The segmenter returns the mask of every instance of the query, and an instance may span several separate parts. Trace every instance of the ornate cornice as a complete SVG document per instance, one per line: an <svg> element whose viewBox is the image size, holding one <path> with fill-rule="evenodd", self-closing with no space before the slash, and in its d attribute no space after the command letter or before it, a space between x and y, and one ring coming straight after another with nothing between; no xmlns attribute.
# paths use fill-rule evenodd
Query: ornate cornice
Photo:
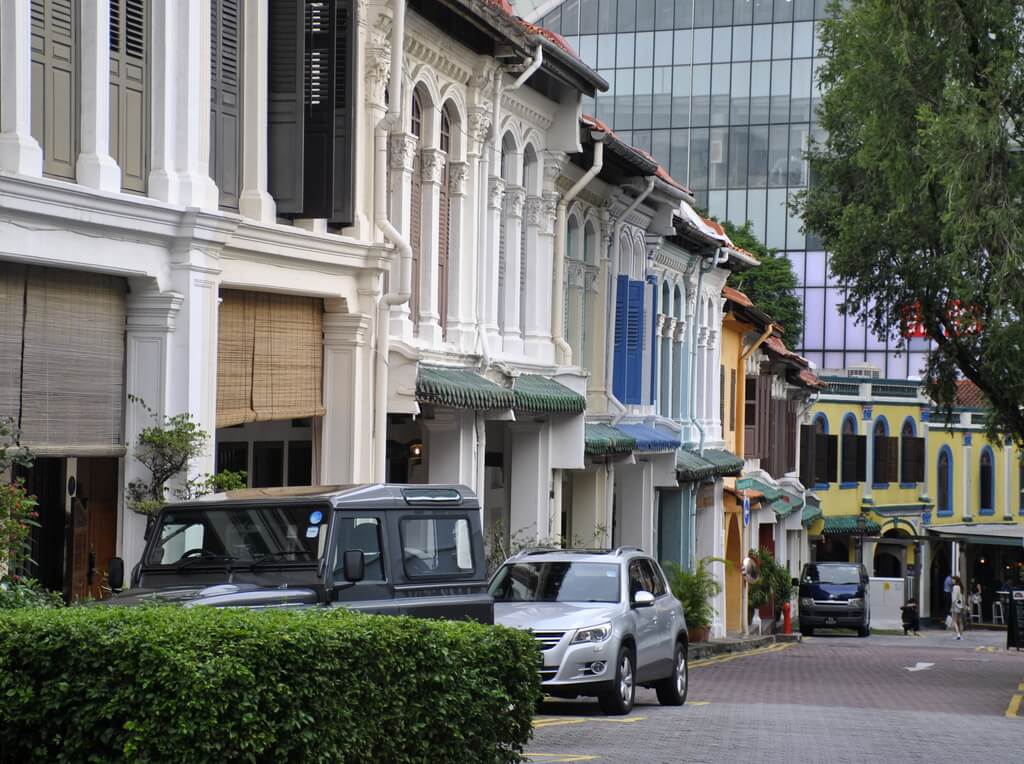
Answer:
<svg viewBox="0 0 1024 764"><path fill-rule="evenodd" d="M522 101L505 93L502 98L502 105L504 110L508 113L519 117L543 130L547 130L552 125L553 121L552 117L534 109Z"/></svg>
<svg viewBox="0 0 1024 764"><path fill-rule="evenodd" d="M413 35L407 33L405 41L405 49L407 54L421 63L456 82L463 83L469 81L472 76L471 70L455 61L451 51L436 48Z"/></svg>

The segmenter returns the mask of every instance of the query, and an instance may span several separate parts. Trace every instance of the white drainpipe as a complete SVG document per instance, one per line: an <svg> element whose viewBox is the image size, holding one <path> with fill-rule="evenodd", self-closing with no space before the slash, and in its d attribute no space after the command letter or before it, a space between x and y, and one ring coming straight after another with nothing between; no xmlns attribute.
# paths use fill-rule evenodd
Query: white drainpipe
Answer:
<svg viewBox="0 0 1024 764"><path fill-rule="evenodd" d="M403 89L402 85L405 15L405 0L394 0L391 39L391 62L387 111L375 128L374 201L375 223L386 239L397 249L401 259L398 290L382 295L379 301L376 328L377 342L375 406L374 477L375 482L384 482L386 478L386 453L389 374L389 337L390 307L408 302L411 295L412 248L410 244L390 221L387 210L387 143L390 132L401 125Z"/></svg>
<svg viewBox="0 0 1024 764"><path fill-rule="evenodd" d="M620 249L618 244L622 229L628 217L652 193L656 180L655 176L649 176L645 188L621 214L614 219L612 239L609 243L610 261L611 259L608 313L606 321L607 330L606 343L606 376L605 383L607 398L620 412L614 416L612 424L617 424L623 417L627 410L614 394L613 389L614 367L614 337L616 322L617 285L620 265Z"/></svg>
<svg viewBox="0 0 1024 764"><path fill-rule="evenodd" d="M554 275L552 301L551 332L556 351L556 362L567 366L572 364L572 349L563 337L563 293L564 265L567 206L589 182L599 173L603 166L604 132L591 132L594 143L593 165L569 190L559 201L556 210L554 253Z"/></svg>

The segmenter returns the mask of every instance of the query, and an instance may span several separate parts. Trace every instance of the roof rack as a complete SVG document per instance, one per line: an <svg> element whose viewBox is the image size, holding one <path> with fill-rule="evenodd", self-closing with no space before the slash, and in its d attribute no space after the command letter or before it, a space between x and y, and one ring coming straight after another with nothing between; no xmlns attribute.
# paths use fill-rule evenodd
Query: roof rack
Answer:
<svg viewBox="0 0 1024 764"><path fill-rule="evenodd" d="M626 552L642 552L644 551L641 547L637 546L622 546L618 547L615 551L616 556L620 556Z"/></svg>

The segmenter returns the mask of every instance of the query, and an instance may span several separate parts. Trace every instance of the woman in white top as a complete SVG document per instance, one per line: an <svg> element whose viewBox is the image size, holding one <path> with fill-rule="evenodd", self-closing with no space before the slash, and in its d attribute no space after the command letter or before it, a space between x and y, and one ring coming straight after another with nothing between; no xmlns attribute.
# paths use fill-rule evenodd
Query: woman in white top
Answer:
<svg viewBox="0 0 1024 764"><path fill-rule="evenodd" d="M962 640L962 632L963 614L966 608L963 589L961 580L959 576L953 576L953 586L951 594L951 626L955 632L955 639Z"/></svg>

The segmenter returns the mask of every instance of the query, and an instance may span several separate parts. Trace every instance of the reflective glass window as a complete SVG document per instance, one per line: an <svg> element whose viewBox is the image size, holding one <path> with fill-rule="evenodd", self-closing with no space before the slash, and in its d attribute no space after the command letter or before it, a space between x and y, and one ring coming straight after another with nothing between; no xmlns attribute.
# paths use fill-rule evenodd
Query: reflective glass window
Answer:
<svg viewBox="0 0 1024 764"><path fill-rule="evenodd" d="M674 6L674 0L656 0L655 9L655 29L662 30L670 30L673 28Z"/></svg>
<svg viewBox="0 0 1024 764"><path fill-rule="evenodd" d="M703 190L707 188L709 153L709 131L706 127L701 129L690 129L690 166L689 181L692 188Z"/></svg>
<svg viewBox="0 0 1024 764"><path fill-rule="evenodd" d="M751 3L754 7L753 19L754 23L765 23L773 21L773 5L772 0L751 0ZM780 0L780 2L785 2L785 0Z"/></svg>
<svg viewBox="0 0 1024 764"><path fill-rule="evenodd" d="M730 124L749 124L750 116L750 103L749 99L750 81L750 63L734 63L732 66L730 91L731 97Z"/></svg>
<svg viewBox="0 0 1024 764"><path fill-rule="evenodd" d="M749 136L748 167L748 180L747 184L749 188L764 188L767 183L768 145L768 127L750 127Z"/></svg>
<svg viewBox="0 0 1024 764"><path fill-rule="evenodd" d="M812 19L814 15L814 0L794 0L794 19L798 21Z"/></svg>
<svg viewBox="0 0 1024 764"><path fill-rule="evenodd" d="M728 127L711 128L709 144L709 172L708 189L723 189L727 187L728 173Z"/></svg>
<svg viewBox="0 0 1024 764"><path fill-rule="evenodd" d="M649 68L635 69L633 128L638 129L650 129L652 121L652 106L653 70Z"/></svg>
<svg viewBox="0 0 1024 764"><path fill-rule="evenodd" d="M732 127L729 134L729 160L728 187L733 188L740 188L746 186L747 176L747 155L749 131L746 127ZM730 201L730 217L732 205Z"/></svg>
<svg viewBox="0 0 1024 764"><path fill-rule="evenodd" d="M615 106L613 123L617 129L627 130L632 128L633 93L633 69L621 69L616 71L615 84Z"/></svg>
<svg viewBox="0 0 1024 764"><path fill-rule="evenodd" d="M615 66L616 43L617 35L600 35L597 37L598 43L598 54L597 61L599 69L607 69Z"/></svg>
<svg viewBox="0 0 1024 764"><path fill-rule="evenodd" d="M771 56L771 25L759 25L753 27L751 60L768 60Z"/></svg>
<svg viewBox="0 0 1024 764"><path fill-rule="evenodd" d="M774 10L773 19L777 22L783 22L792 20L793 10L793 5L792 0L780 0L774 3Z"/></svg>
<svg viewBox="0 0 1024 764"><path fill-rule="evenodd" d="M746 61L751 59L751 45L752 27L748 26L733 27L732 54L733 61Z"/></svg>
<svg viewBox="0 0 1024 764"><path fill-rule="evenodd" d="M693 23L694 27L710 27L713 23L713 18L714 0L694 0L694 19Z"/></svg>
<svg viewBox="0 0 1024 764"><path fill-rule="evenodd" d="M722 28L715 28L713 31L713 62L727 62L731 60L731 54L732 32L731 28L726 27Z"/></svg>
<svg viewBox="0 0 1024 764"><path fill-rule="evenodd" d="M636 35L635 52L635 66L640 67L651 66L654 62L654 32L641 32Z"/></svg>
<svg viewBox="0 0 1024 764"><path fill-rule="evenodd" d="M807 185L807 163L803 157L808 137L809 126L804 124L792 124L790 128L789 155L788 186L795 189Z"/></svg>
<svg viewBox="0 0 1024 764"><path fill-rule="evenodd" d="M631 32L636 30L636 0L618 0L617 23L617 30L620 32Z"/></svg>
<svg viewBox="0 0 1024 764"><path fill-rule="evenodd" d="M734 0L734 9L733 24L750 24L753 18L753 2L750 0Z"/></svg>
<svg viewBox="0 0 1024 764"><path fill-rule="evenodd" d="M709 124L710 110L711 67L707 65L693 67L690 125L703 126Z"/></svg>
<svg viewBox="0 0 1024 764"><path fill-rule="evenodd" d="M661 67L653 69L653 94L652 117L652 128L666 128L671 126L672 92L672 67ZM664 162L668 154L663 155L654 155Z"/></svg>
<svg viewBox="0 0 1024 764"><path fill-rule="evenodd" d="M691 27L694 13L693 0L675 0L674 27L681 29Z"/></svg>
<svg viewBox="0 0 1024 764"><path fill-rule="evenodd" d="M693 63L709 63L711 60L711 51L712 29L695 29L693 32Z"/></svg>
<svg viewBox="0 0 1024 764"><path fill-rule="evenodd" d="M599 0L598 23L598 33L607 33L614 32L616 27L616 10L617 0Z"/></svg>
<svg viewBox="0 0 1024 764"><path fill-rule="evenodd" d="M770 189L767 194L766 225L766 231L764 239L765 244L770 248L785 249L786 217L786 211L785 206L787 190L783 188L778 189Z"/></svg>
<svg viewBox="0 0 1024 764"><path fill-rule="evenodd" d="M581 37L579 43L578 52L581 59L589 66L594 69L598 68L597 52L598 42L598 35L587 35Z"/></svg>
<svg viewBox="0 0 1024 764"><path fill-rule="evenodd" d="M810 96L812 71L810 58L792 61L792 84L790 120L794 122L807 122L811 119L810 108L811 103Z"/></svg>
<svg viewBox="0 0 1024 764"><path fill-rule="evenodd" d="M692 30L685 29L674 31L674 63L678 65L681 64L690 65L692 58Z"/></svg>
<svg viewBox="0 0 1024 764"><path fill-rule="evenodd" d="M616 67L621 68L634 66L634 56L635 34L621 34L617 36L617 48L615 62Z"/></svg>
<svg viewBox="0 0 1024 764"><path fill-rule="evenodd" d="M814 48L813 23L808 21L792 24L792 58L809 58L813 56Z"/></svg>
<svg viewBox="0 0 1024 764"><path fill-rule="evenodd" d="M670 165L669 172L675 179L685 184L689 184L688 165L688 129L672 129L670 139Z"/></svg>
<svg viewBox="0 0 1024 764"><path fill-rule="evenodd" d="M729 123L730 98L729 94L730 80L730 64L714 64L712 68L710 124L715 125L725 125Z"/></svg>
<svg viewBox="0 0 1024 764"><path fill-rule="evenodd" d="M673 127L688 127L690 114L691 70L691 66L677 66L673 68L671 118Z"/></svg>
<svg viewBox="0 0 1024 764"><path fill-rule="evenodd" d="M789 121L789 103L791 68L791 63L788 59L783 61L773 61L771 69L771 90L770 121L774 123Z"/></svg>
<svg viewBox="0 0 1024 764"><path fill-rule="evenodd" d="M791 57L792 45L792 24L774 24L772 44L772 58L777 59L785 59Z"/></svg>
<svg viewBox="0 0 1024 764"><path fill-rule="evenodd" d="M561 35L566 36L579 34L580 3L579 0L567 0L562 6L562 18Z"/></svg>
<svg viewBox="0 0 1024 764"><path fill-rule="evenodd" d="M655 33L654 42L654 64L658 66L670 66L673 62L673 33L670 31L661 31Z"/></svg>
<svg viewBox="0 0 1024 764"><path fill-rule="evenodd" d="M638 0L637 5L637 31L649 31L655 29L655 0Z"/></svg>
<svg viewBox="0 0 1024 764"><path fill-rule="evenodd" d="M770 102L769 98L771 79L770 69L766 66L753 65L751 72L750 103L750 120L751 124L767 123L770 111Z"/></svg>
<svg viewBox="0 0 1024 764"><path fill-rule="evenodd" d="M593 34L598 31L599 12L599 0L581 0L580 11L580 30L580 35Z"/></svg>

